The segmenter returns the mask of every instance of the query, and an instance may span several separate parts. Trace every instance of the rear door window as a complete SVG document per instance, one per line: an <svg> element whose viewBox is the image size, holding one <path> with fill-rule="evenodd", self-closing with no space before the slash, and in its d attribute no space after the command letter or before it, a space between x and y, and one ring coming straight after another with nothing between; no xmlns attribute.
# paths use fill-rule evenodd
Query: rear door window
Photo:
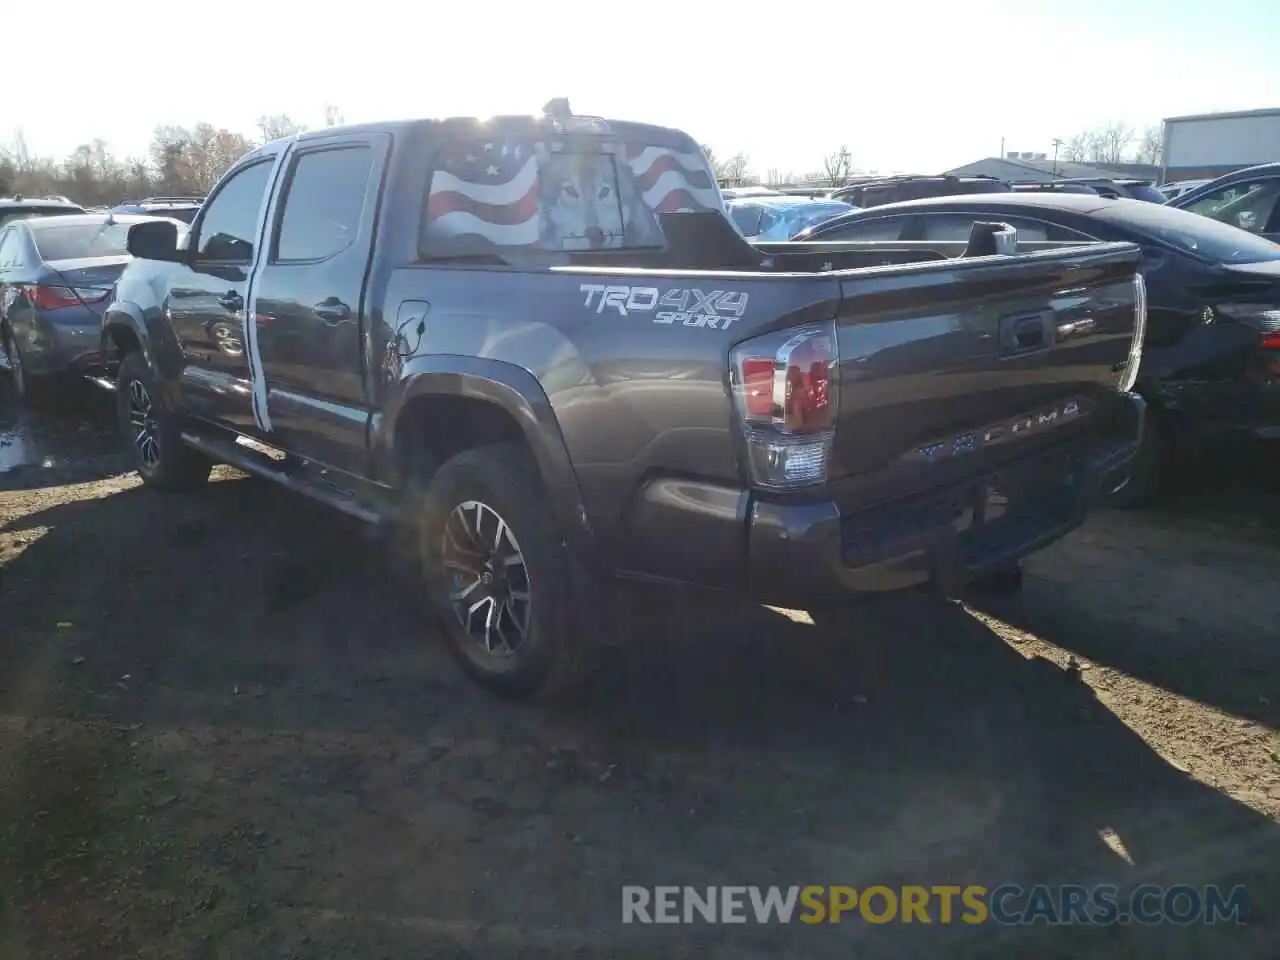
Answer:
<svg viewBox="0 0 1280 960"><path fill-rule="evenodd" d="M325 149L303 153L294 159L284 198L284 203L273 262L307 262L324 260L341 252L351 245L359 229L374 153L367 145Z"/></svg>
<svg viewBox="0 0 1280 960"><path fill-rule="evenodd" d="M442 148L430 181L420 236L420 252L426 259L489 252L506 248L558 252L652 248L664 244L656 214L683 211L723 211L720 193L704 157L696 150L683 151L649 144L608 141L538 141L517 139L488 142L462 140Z"/></svg>

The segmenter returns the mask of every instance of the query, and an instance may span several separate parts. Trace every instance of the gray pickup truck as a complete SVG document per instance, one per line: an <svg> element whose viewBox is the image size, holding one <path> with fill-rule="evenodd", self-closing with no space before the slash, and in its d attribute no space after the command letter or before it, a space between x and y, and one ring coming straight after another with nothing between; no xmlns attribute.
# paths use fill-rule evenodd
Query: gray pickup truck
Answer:
<svg viewBox="0 0 1280 960"><path fill-rule="evenodd" d="M670 129L577 116L553 101L545 115L385 123L322 130L258 147L227 171L184 236L168 221L132 227L129 263L103 320L102 341L123 429L144 483L167 492L201 485L217 461L261 475L398 535L462 665L487 687L514 696L557 690L585 675L596 646L615 635L603 589L621 578L694 585L809 609L864 594L916 586L953 592L974 581L1011 585L1020 558L1076 527L1099 496L1124 484L1139 439L1140 401L1131 393L1146 315L1138 248L1128 244L1085 244L998 255L1010 232L994 227L959 251L912 244L748 244L732 229L707 160L690 136Z"/></svg>

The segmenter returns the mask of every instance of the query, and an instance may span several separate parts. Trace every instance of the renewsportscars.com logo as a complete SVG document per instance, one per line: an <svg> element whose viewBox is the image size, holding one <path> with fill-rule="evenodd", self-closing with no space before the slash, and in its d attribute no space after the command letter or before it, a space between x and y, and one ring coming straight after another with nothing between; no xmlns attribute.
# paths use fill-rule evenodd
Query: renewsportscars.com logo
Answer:
<svg viewBox="0 0 1280 960"><path fill-rule="evenodd" d="M1114 885L1036 885L1029 888L1008 884L995 887L947 885L889 887L876 885L859 889L849 886L723 886L719 887L629 886L622 887L622 923L699 923L816 924L849 922L1025 925L1029 924L1070 925L1241 923L1247 905L1245 888L1236 886L1226 893L1217 886L1141 885L1124 895Z"/></svg>

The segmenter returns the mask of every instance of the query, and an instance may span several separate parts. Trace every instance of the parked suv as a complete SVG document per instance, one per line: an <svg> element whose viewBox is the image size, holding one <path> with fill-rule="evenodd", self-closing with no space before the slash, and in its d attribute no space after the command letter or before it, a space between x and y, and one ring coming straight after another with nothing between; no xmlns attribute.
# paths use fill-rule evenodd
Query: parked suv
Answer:
<svg viewBox="0 0 1280 960"><path fill-rule="evenodd" d="M34 217L81 214L86 212L84 208L63 197L29 198L17 196L10 198L0 198L0 229L13 220Z"/></svg>
<svg viewBox="0 0 1280 960"><path fill-rule="evenodd" d="M122 204L112 208L112 213L139 214L172 218L190 224L203 203L203 197L171 197L163 196L146 198L140 201Z"/></svg>

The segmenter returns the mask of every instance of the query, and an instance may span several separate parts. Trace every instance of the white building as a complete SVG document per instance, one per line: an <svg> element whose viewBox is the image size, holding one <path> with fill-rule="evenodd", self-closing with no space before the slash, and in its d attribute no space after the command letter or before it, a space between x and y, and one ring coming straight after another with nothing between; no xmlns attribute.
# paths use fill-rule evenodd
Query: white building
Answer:
<svg viewBox="0 0 1280 960"><path fill-rule="evenodd" d="M1168 118L1163 121L1163 141L1162 182L1215 177L1253 164L1280 161L1280 107L1247 111L1184 116Z"/></svg>

